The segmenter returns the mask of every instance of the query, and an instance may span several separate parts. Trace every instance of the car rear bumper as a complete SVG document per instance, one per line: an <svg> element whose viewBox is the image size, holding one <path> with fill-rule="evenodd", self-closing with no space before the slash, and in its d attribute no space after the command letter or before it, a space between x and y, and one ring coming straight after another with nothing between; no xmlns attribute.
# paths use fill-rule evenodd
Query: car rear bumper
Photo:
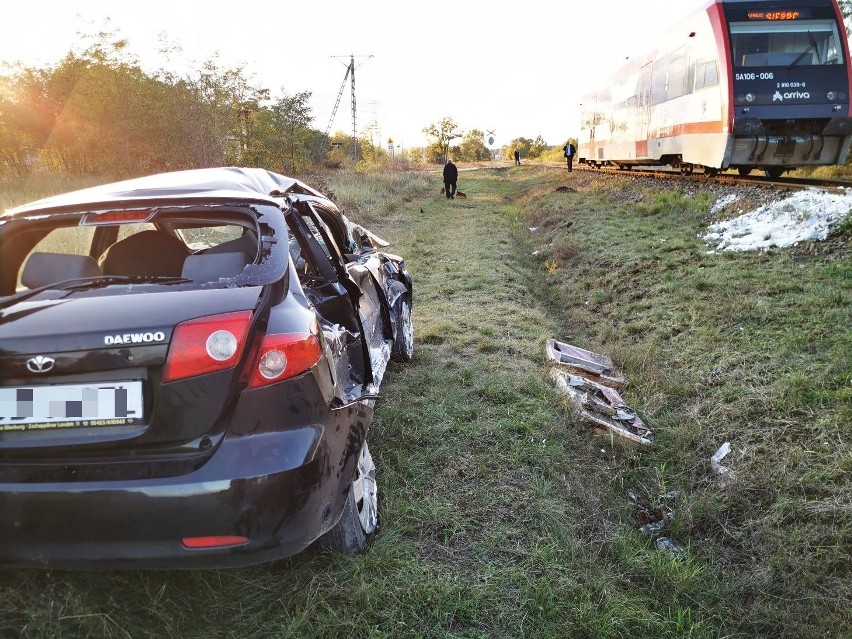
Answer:
<svg viewBox="0 0 852 639"><path fill-rule="evenodd" d="M226 439L205 466L187 475L147 480L58 483L0 483L0 564L33 567L118 569L123 568L192 568L246 565L296 555L331 527L341 512L350 467L354 467L354 453L335 451L324 436L325 426L287 431ZM181 540L208 536L236 536L248 539L243 545L203 549L188 549Z"/></svg>

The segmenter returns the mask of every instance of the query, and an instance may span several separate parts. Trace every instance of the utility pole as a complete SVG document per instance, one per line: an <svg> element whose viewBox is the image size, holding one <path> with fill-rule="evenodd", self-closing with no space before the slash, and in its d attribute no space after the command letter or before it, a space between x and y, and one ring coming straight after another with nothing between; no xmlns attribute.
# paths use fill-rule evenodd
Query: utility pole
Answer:
<svg viewBox="0 0 852 639"><path fill-rule="evenodd" d="M351 87L351 109L353 140L353 160L358 161L358 149L357 126L356 115L357 111L356 106L355 81L355 58L354 54L350 54L350 59L347 71L347 75L350 79ZM371 55L366 56L360 56L368 59L374 56ZM333 56L339 58L345 56ZM345 84L346 76L343 80Z"/></svg>
<svg viewBox="0 0 852 639"><path fill-rule="evenodd" d="M355 74L354 54L350 58L351 80L351 111L352 119L353 141L353 160L357 162L358 160L358 141L357 136L356 113Z"/></svg>

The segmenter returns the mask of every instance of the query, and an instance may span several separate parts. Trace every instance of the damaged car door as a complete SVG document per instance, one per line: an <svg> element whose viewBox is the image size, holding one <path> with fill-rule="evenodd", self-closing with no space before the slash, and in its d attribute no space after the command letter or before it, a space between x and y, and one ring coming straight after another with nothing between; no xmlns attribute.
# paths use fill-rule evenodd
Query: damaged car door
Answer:
<svg viewBox="0 0 852 639"><path fill-rule="evenodd" d="M373 368L367 336L375 333L365 331L360 313L356 311L362 292L350 276L343 263L343 254L332 238L329 229L308 204L291 210L287 218L298 247L291 246L291 254L306 296L318 315L327 347L331 349L334 368L332 373L336 397L341 404L348 404L369 394L374 381Z"/></svg>

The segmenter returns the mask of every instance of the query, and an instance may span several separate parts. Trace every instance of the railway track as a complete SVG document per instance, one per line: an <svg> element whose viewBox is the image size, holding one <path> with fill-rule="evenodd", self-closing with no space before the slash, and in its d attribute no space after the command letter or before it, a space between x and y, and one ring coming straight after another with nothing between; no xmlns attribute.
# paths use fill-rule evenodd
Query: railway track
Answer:
<svg viewBox="0 0 852 639"><path fill-rule="evenodd" d="M673 169L664 167L632 168L619 168L615 166L602 166L598 167L584 164L577 164L574 168L580 170L630 176L636 176L641 175L661 179L684 180L734 185L760 186L778 190L799 190L809 188L818 188L826 191L852 189L852 180L832 180L816 178L783 177L773 178L757 175L750 175L744 176L725 173L686 173Z"/></svg>

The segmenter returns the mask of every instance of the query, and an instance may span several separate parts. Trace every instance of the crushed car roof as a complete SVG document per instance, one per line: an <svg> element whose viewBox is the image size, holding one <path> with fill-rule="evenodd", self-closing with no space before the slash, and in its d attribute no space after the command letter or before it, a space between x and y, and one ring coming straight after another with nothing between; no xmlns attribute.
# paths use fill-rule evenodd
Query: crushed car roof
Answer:
<svg viewBox="0 0 852 639"><path fill-rule="evenodd" d="M103 206L149 206L153 204L191 203L195 201L215 202L256 202L277 204L276 199L288 194L301 194L327 199L326 196L298 180L260 168L220 167L214 168L196 169L157 174L93 187L46 198L7 210L0 217L9 217L36 212L71 210Z"/></svg>

